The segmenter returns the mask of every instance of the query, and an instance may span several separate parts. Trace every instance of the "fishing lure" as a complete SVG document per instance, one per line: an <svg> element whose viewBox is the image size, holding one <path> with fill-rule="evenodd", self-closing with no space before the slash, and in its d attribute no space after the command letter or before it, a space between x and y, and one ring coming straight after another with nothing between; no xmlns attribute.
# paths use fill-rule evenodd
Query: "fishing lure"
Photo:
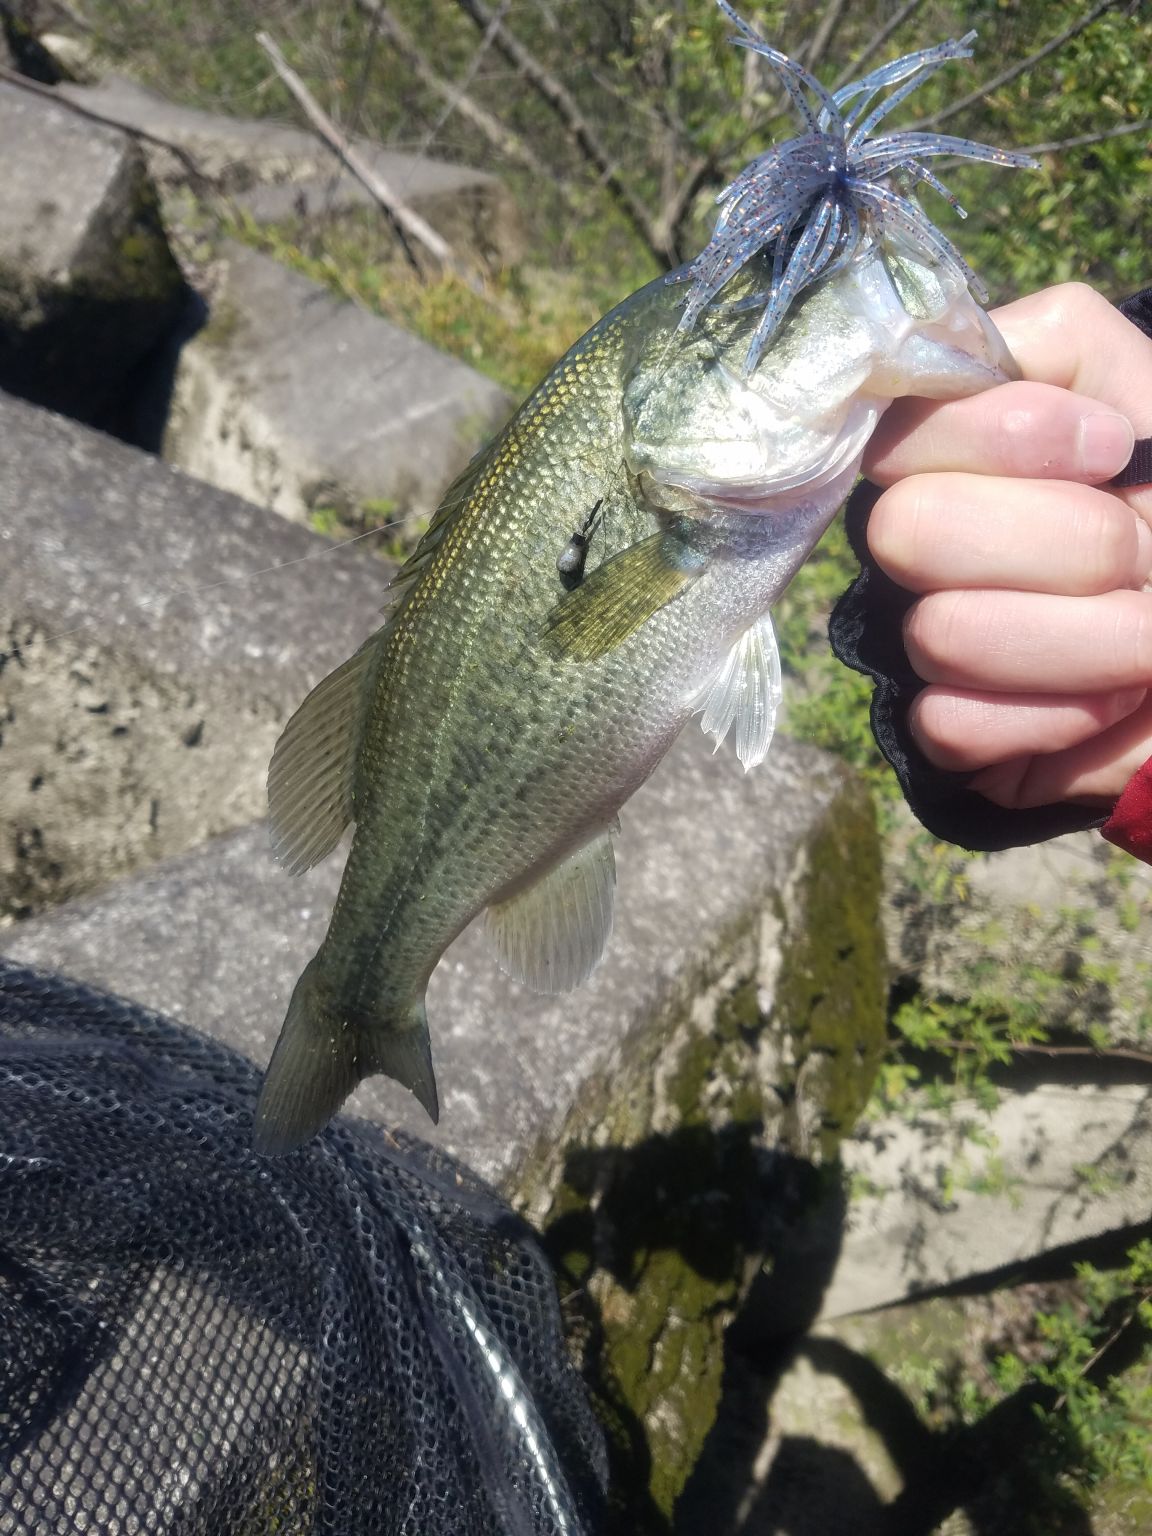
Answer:
<svg viewBox="0 0 1152 1536"><path fill-rule="evenodd" d="M716 199L722 210L712 237L697 259L671 280L691 282L679 327L689 331L725 286L753 257L771 246L773 256L770 280L749 302L761 311L743 366L750 375L796 299L809 286L832 275L855 257L864 241L899 243L930 264L939 264L961 278L983 304L989 299L986 288L953 244L929 219L912 194L914 183L924 183L943 197L961 219L968 213L924 162L942 156L1028 169L1040 164L1032 156L950 135L911 130L871 136L883 119L946 63L970 58L976 32L895 59L833 93L798 63L765 42L726 0L717 3L740 33L732 42L762 57L774 68L806 131L753 159ZM893 85L897 88L877 102L876 98Z"/></svg>

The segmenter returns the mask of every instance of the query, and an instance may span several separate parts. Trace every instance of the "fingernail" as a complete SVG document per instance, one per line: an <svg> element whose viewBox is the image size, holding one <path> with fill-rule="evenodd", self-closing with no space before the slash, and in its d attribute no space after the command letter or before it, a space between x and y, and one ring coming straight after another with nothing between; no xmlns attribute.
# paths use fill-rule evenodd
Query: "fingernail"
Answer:
<svg viewBox="0 0 1152 1536"><path fill-rule="evenodd" d="M1129 421L1119 413L1099 412L1082 417L1079 424L1077 443L1077 459L1081 471L1090 481L1097 482L1111 478L1128 463L1135 440L1134 431Z"/></svg>
<svg viewBox="0 0 1152 1536"><path fill-rule="evenodd" d="M1111 703L1114 722L1125 718L1136 710L1144 701L1148 692L1146 688L1137 687L1125 690L1119 690L1112 694Z"/></svg>

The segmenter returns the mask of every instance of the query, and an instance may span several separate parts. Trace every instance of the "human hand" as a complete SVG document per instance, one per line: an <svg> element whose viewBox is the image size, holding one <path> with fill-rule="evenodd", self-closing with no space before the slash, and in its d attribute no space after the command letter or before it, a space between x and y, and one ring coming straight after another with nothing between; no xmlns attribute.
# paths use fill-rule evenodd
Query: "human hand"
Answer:
<svg viewBox="0 0 1152 1536"><path fill-rule="evenodd" d="M1111 806L1152 749L1152 593L1142 590L1152 571L1152 486L1116 491L1103 485L1128 463L1134 439L1152 435L1152 342L1090 288L1068 283L1018 301L992 314L1024 373L1023 379L954 403L900 400L883 417L864 458L864 474L885 489L868 522L868 542L876 562L901 586L920 595L905 619L904 642L913 668L927 685L912 704L908 722L922 753L938 767L972 773L970 785L997 804L1014 810L1066 800Z"/></svg>

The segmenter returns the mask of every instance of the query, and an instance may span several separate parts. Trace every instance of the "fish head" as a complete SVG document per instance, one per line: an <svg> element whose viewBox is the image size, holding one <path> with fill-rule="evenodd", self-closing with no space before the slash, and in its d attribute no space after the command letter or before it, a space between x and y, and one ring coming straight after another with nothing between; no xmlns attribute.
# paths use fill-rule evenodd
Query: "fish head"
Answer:
<svg viewBox="0 0 1152 1536"><path fill-rule="evenodd" d="M887 63L835 91L760 37L727 0L716 0L737 33L733 41L769 62L801 121L801 132L755 157L721 193L713 237L692 263L671 279L676 332L658 335L627 381L624 408L627 462L643 495L656 506L699 515L715 510L773 513L803 507L812 521L828 520L853 480L866 442L887 404L903 394L940 399L966 396L1019 375L1007 348L978 302L988 295L958 250L921 209L915 189L926 184L963 216L963 209L928 166L939 155L1023 167L1037 164L1030 156L921 128L876 132L888 114L939 68L971 57L974 32Z"/></svg>
<svg viewBox="0 0 1152 1536"><path fill-rule="evenodd" d="M888 403L904 394L944 400L970 395L1020 375L1006 344L959 274L896 244L866 240L839 272L805 291L749 373L745 366L749 342L759 320L755 305L758 270L750 269L731 303L706 312L692 331L659 334L637 362L624 388L625 462L650 504L702 516L711 509L771 513L854 478L865 445Z"/></svg>

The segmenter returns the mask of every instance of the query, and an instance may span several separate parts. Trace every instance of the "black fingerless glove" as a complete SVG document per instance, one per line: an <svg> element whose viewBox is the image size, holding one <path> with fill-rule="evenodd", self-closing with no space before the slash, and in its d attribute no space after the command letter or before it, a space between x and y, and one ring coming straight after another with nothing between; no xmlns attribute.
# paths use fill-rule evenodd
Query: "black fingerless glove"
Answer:
<svg viewBox="0 0 1152 1536"><path fill-rule="evenodd" d="M1060 803L1022 811L1002 809L966 786L970 775L942 770L930 764L915 744L908 722L909 706L926 684L914 673L904 648L903 621L916 596L897 585L878 567L867 549L866 522L881 491L867 482L859 484L846 507L846 529L853 550L862 567L860 575L839 600L829 622L829 640L839 661L872 678L875 685L871 703L871 728L882 753L894 769L907 802L920 821L937 837L973 850L992 851L1046 840L1063 833L1101 825L1106 816L1097 808Z"/></svg>

